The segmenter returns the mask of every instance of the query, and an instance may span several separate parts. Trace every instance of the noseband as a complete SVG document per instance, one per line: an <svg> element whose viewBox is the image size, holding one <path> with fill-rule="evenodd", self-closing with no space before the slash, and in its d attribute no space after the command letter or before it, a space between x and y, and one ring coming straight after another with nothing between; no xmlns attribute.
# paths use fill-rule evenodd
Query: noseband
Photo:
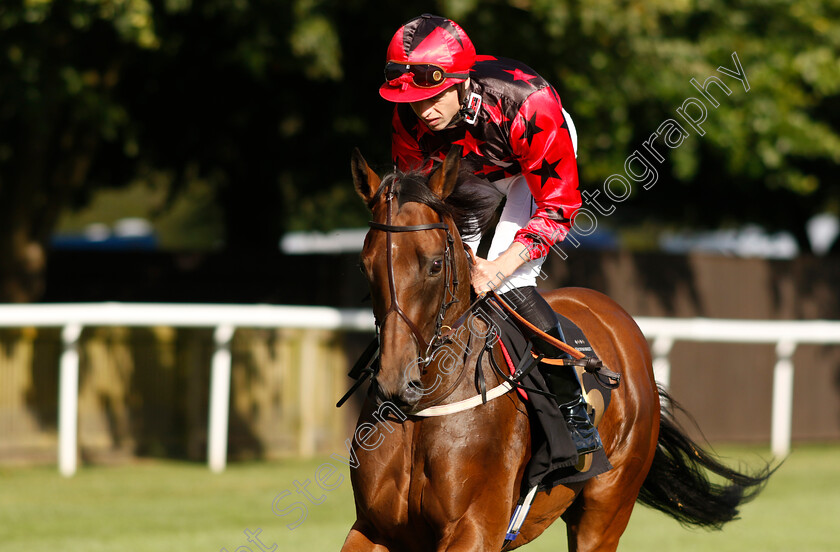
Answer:
<svg viewBox="0 0 840 552"><path fill-rule="evenodd" d="M376 321L377 331L381 328L392 313L396 313L408 326L411 330L423 355L420 361L424 365L429 363L434 349L444 341L441 336L443 324L447 309L453 304L459 302L456 297L458 285L457 271L455 271L452 247L454 243L454 239L449 230L449 226L443 222L414 225L392 225L392 205L395 195L393 191L393 182L390 182L386 191L387 216L385 224L372 221L368 222L370 228L386 232L387 245L386 250L386 258L388 273L390 297L391 302L388 310L381 320ZM409 318L400 306L397 298L392 255L392 233L397 232L411 232L428 230L441 229L446 232L446 246L444 256L444 278L447 283L436 319L435 332L430 341L426 341L416 324ZM451 273L451 290L449 283Z"/></svg>

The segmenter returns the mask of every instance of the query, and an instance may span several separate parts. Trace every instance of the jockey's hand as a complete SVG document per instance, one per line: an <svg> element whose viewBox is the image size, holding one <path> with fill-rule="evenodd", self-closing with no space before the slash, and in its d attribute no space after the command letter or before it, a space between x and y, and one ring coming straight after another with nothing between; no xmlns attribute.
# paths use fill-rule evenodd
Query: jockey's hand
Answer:
<svg viewBox="0 0 840 552"><path fill-rule="evenodd" d="M475 257L475 263L471 270L471 283L477 294L482 295L490 291L502 288L504 280L519 268L528 258L527 248L519 242L515 242L497 258L492 261Z"/></svg>
<svg viewBox="0 0 840 552"><path fill-rule="evenodd" d="M495 262L476 257L475 262L471 270L471 282L474 289L478 295L482 295L490 291L498 288L501 284L501 279L499 275L499 270Z"/></svg>

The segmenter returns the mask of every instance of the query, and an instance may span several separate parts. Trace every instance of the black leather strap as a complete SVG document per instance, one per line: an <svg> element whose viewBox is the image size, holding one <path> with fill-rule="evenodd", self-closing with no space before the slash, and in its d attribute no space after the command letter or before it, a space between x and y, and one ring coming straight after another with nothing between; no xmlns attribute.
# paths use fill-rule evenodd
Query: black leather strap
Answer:
<svg viewBox="0 0 840 552"><path fill-rule="evenodd" d="M368 224L371 228L388 232L408 232L438 229L448 230L448 225L442 222L438 223L431 223L419 225L413 225L405 226L385 224L369 221Z"/></svg>

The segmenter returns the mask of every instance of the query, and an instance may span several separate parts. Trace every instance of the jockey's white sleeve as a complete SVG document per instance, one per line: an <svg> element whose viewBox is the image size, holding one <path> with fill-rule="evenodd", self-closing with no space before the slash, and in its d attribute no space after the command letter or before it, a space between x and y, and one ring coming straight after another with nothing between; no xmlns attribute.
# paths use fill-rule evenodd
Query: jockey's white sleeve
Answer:
<svg viewBox="0 0 840 552"><path fill-rule="evenodd" d="M578 140L576 128L570 115L563 107L562 110L563 116L567 124L576 158L577 158Z"/></svg>

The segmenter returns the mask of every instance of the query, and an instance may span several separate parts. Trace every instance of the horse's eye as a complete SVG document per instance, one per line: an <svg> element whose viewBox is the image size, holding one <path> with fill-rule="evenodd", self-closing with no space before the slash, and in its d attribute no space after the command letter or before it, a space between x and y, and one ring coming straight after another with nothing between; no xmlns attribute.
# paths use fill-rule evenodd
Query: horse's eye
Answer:
<svg viewBox="0 0 840 552"><path fill-rule="evenodd" d="M443 267L443 262L441 259L437 259L432 262L432 264L430 270L430 274L434 275L440 273Z"/></svg>

